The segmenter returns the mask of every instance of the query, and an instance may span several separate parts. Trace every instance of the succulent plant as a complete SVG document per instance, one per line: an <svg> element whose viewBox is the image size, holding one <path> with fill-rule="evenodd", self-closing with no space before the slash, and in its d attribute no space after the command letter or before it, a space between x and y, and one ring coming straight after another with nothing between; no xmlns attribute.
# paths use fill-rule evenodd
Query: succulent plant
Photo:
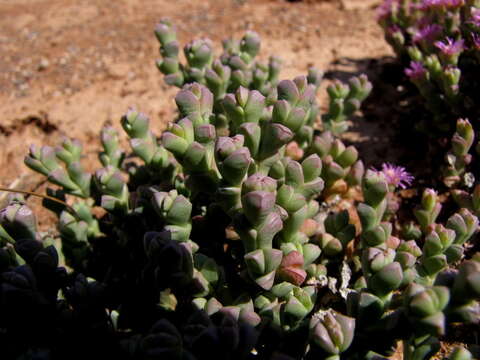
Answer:
<svg viewBox="0 0 480 360"><path fill-rule="evenodd" d="M346 131L348 128L347 118L360 109L362 101L366 99L372 90L372 86L365 75L358 77L354 77L349 81L348 85L337 81L328 87L327 90L330 100L328 112L322 119L326 129L330 130L333 134L338 135Z"/></svg>
<svg viewBox="0 0 480 360"><path fill-rule="evenodd" d="M440 195L433 189L425 189L417 207L401 220L389 213L389 203L397 190L411 185L413 178L404 168L388 163L379 171L365 168L357 150L336 137L347 129L347 118L357 111L372 87L364 75L353 79L347 85L337 82L329 87L330 108L322 117L324 130L317 127L319 109L315 96L323 74L310 68L308 75L278 82L279 62L273 57L267 66L255 61L261 45L257 34L249 31L240 41L226 40L222 56L215 58L210 40L194 40L184 48L186 63L179 62L179 47L173 25L165 19L155 29L163 59L157 64L168 83L181 88L175 98L178 114L159 138L150 130L148 116L132 108L120 119L131 146L129 153L121 148L120 135L110 126L101 129L100 167L91 174L82 169L82 145L76 140L64 139L59 147L32 147L24 162L57 188L49 189L43 205L57 214L57 232L41 233L37 228L35 215L21 196L14 196L0 214L0 333L5 358L77 358L93 357L131 359L375 359L391 356L398 341L403 341L404 359L428 359L438 351L440 338L455 324L479 324L479 256L472 249L478 228L476 193L465 197L465 208L442 207ZM474 141L467 121L460 121L450 154L459 158L467 154ZM476 356L459 347L448 358L467 359ZM350 190L359 193L357 198L349 197ZM460 162L452 171L463 172ZM456 62L453 56L438 61Z"/></svg>
<svg viewBox="0 0 480 360"><path fill-rule="evenodd" d="M384 30L386 40L405 64L405 73L409 79L418 89L426 106L434 115L433 122L421 126L428 133L452 131L456 125L453 121L459 117L477 118L479 110L475 105L478 84L474 79L474 75L478 69L478 52L480 43L478 35L479 25L479 4L475 1L463 1L451 0L444 1L404 0L396 1L384 0L378 10L378 21Z"/></svg>
<svg viewBox="0 0 480 360"><path fill-rule="evenodd" d="M468 153L474 142L474 131L472 126L468 120L460 119L457 120L456 131L451 140L451 149L445 156L447 166L444 170L444 182L449 188L461 183L468 185L473 180L469 179L474 175L467 173L467 166L472 162L472 155Z"/></svg>

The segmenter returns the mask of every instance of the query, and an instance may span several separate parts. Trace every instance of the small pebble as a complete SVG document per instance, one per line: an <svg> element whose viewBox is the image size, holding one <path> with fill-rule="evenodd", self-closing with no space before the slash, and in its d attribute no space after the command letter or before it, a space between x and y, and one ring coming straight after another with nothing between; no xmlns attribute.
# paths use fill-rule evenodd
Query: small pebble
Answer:
<svg viewBox="0 0 480 360"><path fill-rule="evenodd" d="M50 64L50 63L47 58L42 58L40 62L37 67L38 72L39 71L42 71L48 68Z"/></svg>

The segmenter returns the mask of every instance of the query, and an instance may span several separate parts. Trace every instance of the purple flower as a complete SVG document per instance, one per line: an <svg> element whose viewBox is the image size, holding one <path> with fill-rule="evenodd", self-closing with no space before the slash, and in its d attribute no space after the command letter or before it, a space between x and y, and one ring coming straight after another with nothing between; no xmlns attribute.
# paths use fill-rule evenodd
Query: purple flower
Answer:
<svg viewBox="0 0 480 360"><path fill-rule="evenodd" d="M469 21L468 22L476 27L480 27L480 9L476 8L473 8L471 12L471 17Z"/></svg>
<svg viewBox="0 0 480 360"><path fill-rule="evenodd" d="M439 49L446 55L452 56L457 54L461 52L464 48L464 41L463 39L455 40L450 39L452 38L447 37L445 42L437 41L433 44Z"/></svg>
<svg viewBox="0 0 480 360"><path fill-rule="evenodd" d="M427 72L427 70L426 70L421 62L417 62L413 61L410 64L410 68L406 68L405 70L405 74L412 80L416 80L424 78Z"/></svg>
<svg viewBox="0 0 480 360"><path fill-rule="evenodd" d="M409 173L408 173L404 167L398 166L388 163L384 163L382 166L382 170L376 171L378 170L372 169L379 174L383 175L388 184L388 185L392 186L396 188L398 187L404 189L412 184L414 177Z"/></svg>
<svg viewBox="0 0 480 360"><path fill-rule="evenodd" d="M443 4L444 0L423 0L418 6L419 9L423 11L434 8L438 8L443 6Z"/></svg>
<svg viewBox="0 0 480 360"><path fill-rule="evenodd" d="M446 5L445 5L446 7L451 9L456 8L458 8L464 5L465 3L465 1L463 0L445 0Z"/></svg>
<svg viewBox="0 0 480 360"><path fill-rule="evenodd" d="M393 8L396 3L398 3L398 0L384 0L384 1L377 9L377 20L380 20L386 18L392 14Z"/></svg>
<svg viewBox="0 0 480 360"><path fill-rule="evenodd" d="M448 9L452 9L457 8L463 5L464 4L464 0L423 0L421 4L418 5L418 8L423 11L431 9L438 9L444 7Z"/></svg>
<svg viewBox="0 0 480 360"><path fill-rule="evenodd" d="M442 27L440 25L436 24L428 24L417 31L414 36L413 39L414 42L419 42L424 40L427 41L431 42L437 38L442 31Z"/></svg>

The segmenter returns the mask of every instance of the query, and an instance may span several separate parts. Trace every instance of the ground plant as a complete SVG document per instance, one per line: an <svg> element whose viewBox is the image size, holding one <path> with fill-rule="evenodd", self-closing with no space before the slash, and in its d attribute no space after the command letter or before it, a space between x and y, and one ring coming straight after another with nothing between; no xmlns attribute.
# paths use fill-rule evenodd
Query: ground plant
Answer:
<svg viewBox="0 0 480 360"><path fill-rule="evenodd" d="M322 115L316 98L323 74L315 68L293 79L279 80L281 60L272 56L266 65L257 59L261 43L258 34L250 30L240 39L227 39L218 57L210 40L196 39L184 46L182 56L173 23L163 19L155 28L162 58L156 63L167 84L180 88L174 99L179 112L162 134L153 134L148 116L131 107L119 121L131 148L121 147L121 135L113 126L105 126L100 135L99 169L88 173L82 166L82 143L66 137L55 147L31 145L24 164L46 177L51 186L44 195L43 205L57 215L57 229L43 234L25 196L13 191L8 205L0 211L0 331L2 357L16 359L267 359L278 360L301 359L385 359L402 348L404 360L429 359L439 354L448 338L459 344L438 356L454 360L478 358L478 349L468 334L477 332L480 319L480 253L476 252L480 193L471 170L476 133L468 119L458 119L452 129L439 125L452 136L447 165L440 175L456 199L446 204L438 189L424 188L413 206L405 207L398 193L414 184L414 176L401 166L385 163L379 170L364 164L357 149L340 138L373 88L365 74L327 86L328 108ZM399 1L388 2L396 9Z"/></svg>

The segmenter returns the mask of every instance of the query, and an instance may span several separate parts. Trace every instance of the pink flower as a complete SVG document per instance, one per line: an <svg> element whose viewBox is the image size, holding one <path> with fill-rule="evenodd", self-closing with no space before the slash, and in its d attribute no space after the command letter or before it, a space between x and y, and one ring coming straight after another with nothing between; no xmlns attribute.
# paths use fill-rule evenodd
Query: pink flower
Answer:
<svg viewBox="0 0 480 360"><path fill-rule="evenodd" d="M418 8L423 11L431 9L439 9L445 7L443 8L452 9L457 8L463 5L464 5L464 0L423 0L421 4L418 5Z"/></svg>
<svg viewBox="0 0 480 360"><path fill-rule="evenodd" d="M410 64L410 68L406 68L405 70L405 74L412 80L416 80L424 78L427 72L427 70L426 70L421 62L417 62L413 61Z"/></svg>
<svg viewBox="0 0 480 360"><path fill-rule="evenodd" d="M465 1L463 0L445 0L445 6L450 9L459 8L465 4Z"/></svg>
<svg viewBox="0 0 480 360"><path fill-rule="evenodd" d="M418 6L419 9L424 11L432 8L438 8L443 6L443 0L423 0Z"/></svg>
<svg viewBox="0 0 480 360"><path fill-rule="evenodd" d="M404 189L412 184L414 177L409 173L408 173L404 167L398 166L388 163L383 163L382 166L382 170L378 171L373 169L378 173L384 176L385 179L390 186L397 187Z"/></svg>
<svg viewBox="0 0 480 360"><path fill-rule="evenodd" d="M464 41L463 39L455 40L451 40L453 39L447 37L445 42L437 41L433 44L438 48L446 55L451 55L449 56L455 55L461 52L464 48Z"/></svg>
<svg viewBox="0 0 480 360"><path fill-rule="evenodd" d="M384 0L384 1L377 9L377 20L380 20L386 18L391 15L392 12L394 7L399 1L397 0Z"/></svg>
<svg viewBox="0 0 480 360"><path fill-rule="evenodd" d="M442 31L443 30L441 26L437 24L428 24L417 31L414 36L413 39L414 42L419 42L423 40L429 41L430 42L436 39Z"/></svg>
<svg viewBox="0 0 480 360"><path fill-rule="evenodd" d="M472 8L471 16L470 20L468 22L476 27L480 27L480 9L476 8L474 8L473 10Z"/></svg>

